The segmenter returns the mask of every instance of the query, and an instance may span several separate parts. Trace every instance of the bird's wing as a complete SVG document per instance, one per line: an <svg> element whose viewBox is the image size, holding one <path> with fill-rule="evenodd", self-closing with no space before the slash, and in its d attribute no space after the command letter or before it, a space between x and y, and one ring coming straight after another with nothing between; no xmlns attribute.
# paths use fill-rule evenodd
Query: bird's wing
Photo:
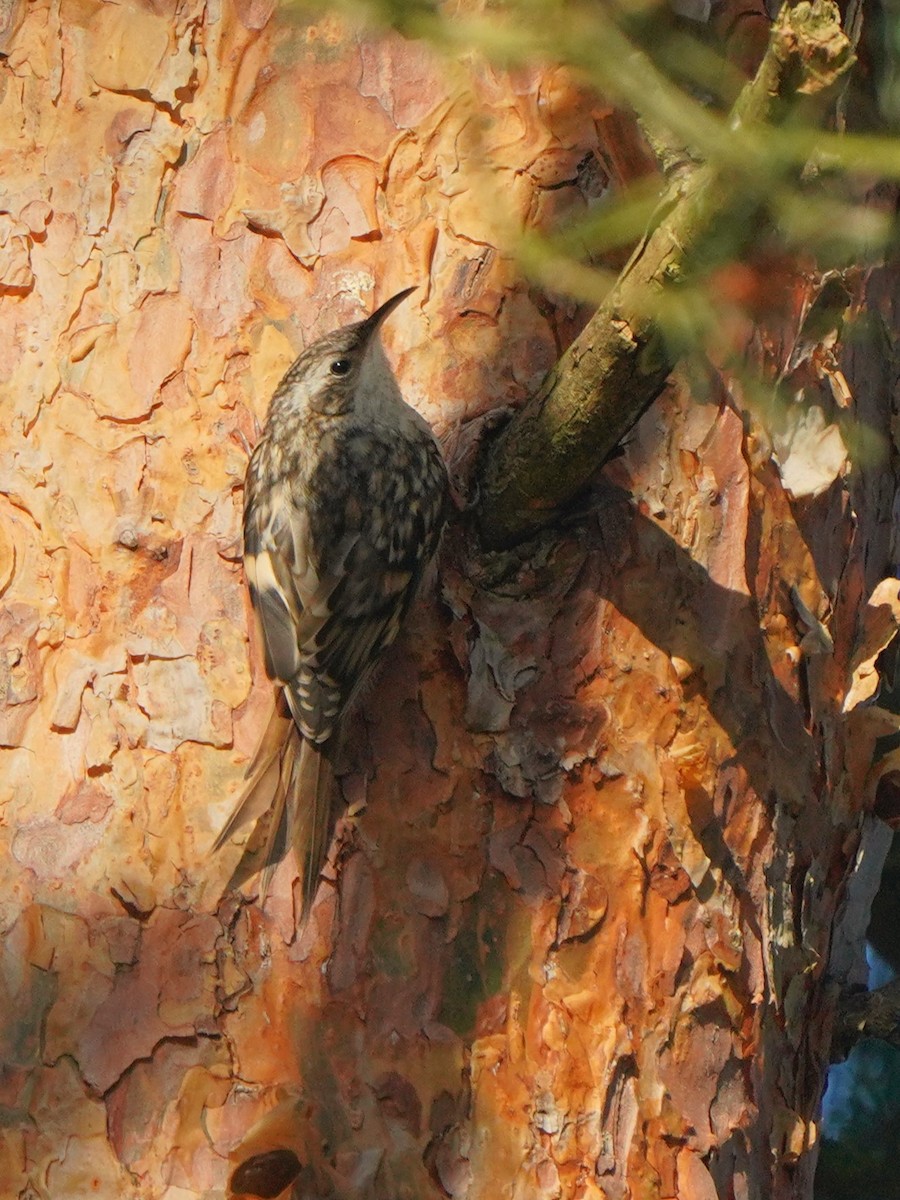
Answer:
<svg viewBox="0 0 900 1200"><path fill-rule="evenodd" d="M446 470L430 435L405 440L388 431L378 436L368 433L341 439L319 465L329 482L325 504L312 509L290 478L266 489L255 485L252 470L245 505L245 566L263 635L268 673L284 684L292 713L305 737L322 744L385 647L394 640L424 568L437 545L444 516ZM320 491L314 478L311 491Z"/></svg>
<svg viewBox="0 0 900 1200"><path fill-rule="evenodd" d="M310 647L331 613L329 598L338 580L319 569L312 553L307 509L296 503L289 479L268 488L248 488L244 526L244 565L262 636L267 674L284 685L293 716L305 738L321 743L329 738L342 705L337 685L310 670ZM332 554L335 567L352 547L352 536Z"/></svg>
<svg viewBox="0 0 900 1200"><path fill-rule="evenodd" d="M281 480L268 488L255 481L253 474L248 479L244 524L244 566L254 607L258 614L263 638L266 668L270 677L286 684L299 670L302 643L317 612L326 601L318 574L311 560L307 510L295 503L289 480Z"/></svg>
<svg viewBox="0 0 900 1200"><path fill-rule="evenodd" d="M347 706L386 646L394 641L424 571L437 546L446 513L446 469L430 431L398 436L396 430L366 430L344 440L336 449L334 462L323 461L322 470L343 482L319 533L317 552L329 593L301 651L318 677L333 681L341 694L342 709Z"/></svg>

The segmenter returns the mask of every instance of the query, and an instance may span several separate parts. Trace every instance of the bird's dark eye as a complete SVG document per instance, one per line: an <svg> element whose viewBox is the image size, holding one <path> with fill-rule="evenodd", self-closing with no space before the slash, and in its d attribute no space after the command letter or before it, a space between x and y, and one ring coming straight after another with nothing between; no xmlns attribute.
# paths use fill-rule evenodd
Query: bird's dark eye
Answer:
<svg viewBox="0 0 900 1200"><path fill-rule="evenodd" d="M332 375L339 376L344 376L350 371L352 364L350 359L346 358L340 358L330 363L330 371Z"/></svg>

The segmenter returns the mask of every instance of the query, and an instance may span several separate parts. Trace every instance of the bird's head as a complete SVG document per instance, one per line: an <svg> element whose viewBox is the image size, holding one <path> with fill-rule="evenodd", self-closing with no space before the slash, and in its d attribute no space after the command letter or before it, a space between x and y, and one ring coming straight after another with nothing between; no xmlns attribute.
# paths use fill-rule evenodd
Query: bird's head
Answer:
<svg viewBox="0 0 900 1200"><path fill-rule="evenodd" d="M398 395L397 386L380 344L378 333L380 326L389 315L415 288L410 287L393 296L366 319L343 326L319 338L308 346L297 359L283 378L273 398L273 409L285 403L294 409L304 406L321 413L339 414L348 410L362 397L369 403L376 402L383 395Z"/></svg>

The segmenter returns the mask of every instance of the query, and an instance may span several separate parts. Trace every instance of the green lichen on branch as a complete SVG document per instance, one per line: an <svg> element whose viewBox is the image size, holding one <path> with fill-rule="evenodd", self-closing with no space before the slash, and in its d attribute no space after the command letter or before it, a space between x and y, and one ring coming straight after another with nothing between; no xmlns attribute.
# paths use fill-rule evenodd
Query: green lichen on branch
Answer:
<svg viewBox="0 0 900 1200"><path fill-rule="evenodd" d="M783 9L774 25L768 49L755 78L743 89L729 116L729 129L741 128L740 163L731 161L726 141L715 162L701 163L682 172L661 202L654 225L581 335L569 348L539 390L490 446L484 464L477 518L484 543L493 549L516 544L542 525L578 494L662 390L679 356L679 343L660 318L677 300L677 290L702 261L704 246L714 241L724 225L744 230L745 244L751 240L765 206L765 190L772 171L760 170L757 191L753 186L753 155L766 158L765 138L752 138L753 127L787 123L795 114L810 122L810 104L817 110L830 101L854 59L852 46L841 29L839 11L829 0L816 0Z"/></svg>

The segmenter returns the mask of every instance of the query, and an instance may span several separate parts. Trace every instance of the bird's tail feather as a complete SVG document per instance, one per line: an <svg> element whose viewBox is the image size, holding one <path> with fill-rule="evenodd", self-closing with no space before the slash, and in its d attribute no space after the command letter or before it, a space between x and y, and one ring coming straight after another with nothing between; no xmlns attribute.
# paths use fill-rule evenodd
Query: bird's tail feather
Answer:
<svg viewBox="0 0 900 1200"><path fill-rule="evenodd" d="M261 817L272 804L273 795L283 776L282 760L294 727L292 720L279 701L275 707L257 748L245 771L245 784L238 796L232 813L213 843L213 850L217 851L244 825Z"/></svg>
<svg viewBox="0 0 900 1200"><path fill-rule="evenodd" d="M293 814L291 825L295 850L302 869L303 899L303 913L309 913L317 890L321 872L326 860L335 822L332 795L334 777L331 764L323 749L302 738L297 773L297 785L292 791L294 802L301 812Z"/></svg>
<svg viewBox="0 0 900 1200"><path fill-rule="evenodd" d="M320 874L326 859L335 822L332 795L334 779L329 753L301 736L283 704L279 701L246 772L246 782L237 799L233 812L214 842L216 851L238 830L248 823L266 817L251 837L244 856L232 875L228 886L239 886L261 868L260 903L264 902L276 867L293 845L302 874L303 915L308 914L317 890ZM244 862L252 856L252 865Z"/></svg>

